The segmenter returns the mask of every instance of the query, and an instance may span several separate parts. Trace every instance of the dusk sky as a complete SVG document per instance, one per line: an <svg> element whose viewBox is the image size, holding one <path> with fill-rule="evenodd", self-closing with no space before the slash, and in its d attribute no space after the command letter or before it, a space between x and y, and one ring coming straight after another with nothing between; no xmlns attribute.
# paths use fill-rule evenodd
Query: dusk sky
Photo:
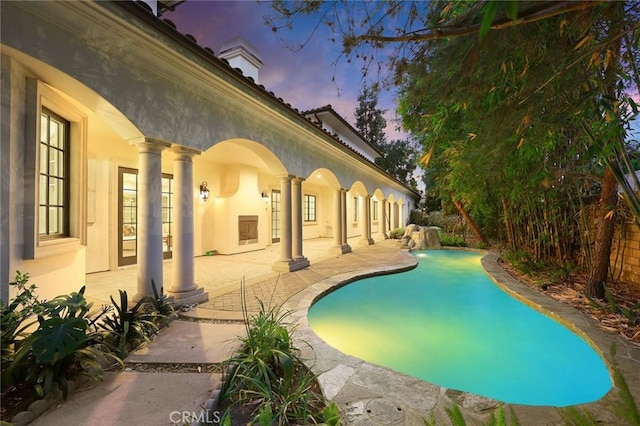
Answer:
<svg viewBox="0 0 640 426"><path fill-rule="evenodd" d="M271 12L268 2L262 3L255 1L212 1L190 0L177 6L175 12L165 12L162 17L173 21L180 32L192 34L201 46L212 48L218 55L222 43L239 36L245 39L258 50L264 65L260 72L260 82L266 89L301 111L313 109L329 104L351 124L355 126L354 114L357 103L357 97L363 83L359 65L340 60L335 68L333 64L340 55L340 40L333 44L328 40L332 34L323 26L302 50L295 52L287 48L287 45L299 44L309 36L310 21L301 21L290 31L285 29L275 33L265 23L263 17ZM404 136L396 131L394 93L384 92L379 97L379 108L387 110L387 137L390 141Z"/></svg>
<svg viewBox="0 0 640 426"><path fill-rule="evenodd" d="M315 20L307 18L297 20L292 31L285 29L275 33L265 23L264 16L272 14L269 1L260 2L251 0L224 1L212 0L188 0L176 7L175 12L166 12L162 15L175 23L179 31L193 35L201 46L212 48L218 55L222 43L239 36L245 39L258 50L264 65L260 72L260 82L266 89L301 111L317 108L329 104L350 123L355 126L354 116L358 94L364 81L358 63L349 63L343 58L334 66L340 55L341 47L339 37L336 43L329 41L332 35L326 26L322 25L301 51L293 51L286 46L298 45L308 38ZM386 134L389 141L407 136L396 130L395 93L386 91L380 94L378 107L386 110L387 125ZM637 119L633 124L629 137L637 140L640 132L640 126ZM640 98L637 94L633 97L640 103Z"/></svg>

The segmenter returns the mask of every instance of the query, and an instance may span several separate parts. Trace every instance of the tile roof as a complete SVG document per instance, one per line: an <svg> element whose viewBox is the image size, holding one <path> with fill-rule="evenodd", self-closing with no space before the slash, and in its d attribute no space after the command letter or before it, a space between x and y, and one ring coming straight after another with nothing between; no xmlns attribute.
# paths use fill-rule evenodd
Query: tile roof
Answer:
<svg viewBox="0 0 640 426"><path fill-rule="evenodd" d="M382 169L355 150L335 135L328 132L320 127L296 108L285 102L281 97L277 97L273 92L269 91L261 84L256 84L253 78L245 76L241 69L231 67L226 59L217 57L211 48L200 46L193 35L180 32L175 24L171 20L155 16L150 6L143 1L133 0L131 1L115 1L114 3L139 17L144 19L151 25L173 39L179 42L210 63L242 79L238 79L262 95L276 100L298 119L301 119L324 133L340 146L354 154L379 171L419 196L420 194ZM331 111L345 124L357 134L360 135L349 123L332 109L331 104L317 109L308 111L306 113L317 111ZM181 2L163 2L167 3L175 3L174 7Z"/></svg>

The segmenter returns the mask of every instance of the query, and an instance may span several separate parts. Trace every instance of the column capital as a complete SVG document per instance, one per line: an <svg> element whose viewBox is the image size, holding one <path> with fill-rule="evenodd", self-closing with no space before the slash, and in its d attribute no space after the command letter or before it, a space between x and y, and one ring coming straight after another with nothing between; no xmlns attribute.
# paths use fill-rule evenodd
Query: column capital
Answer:
<svg viewBox="0 0 640 426"><path fill-rule="evenodd" d="M166 148L171 148L171 143L163 141L162 140L143 136L144 137L133 138L128 140L129 144L133 145L138 147L139 151L154 152L160 152Z"/></svg>
<svg viewBox="0 0 640 426"><path fill-rule="evenodd" d="M292 178L292 182L295 184L304 182L306 179L307 178L297 177L297 176Z"/></svg>
<svg viewBox="0 0 640 426"><path fill-rule="evenodd" d="M282 173L284 174L276 175L276 177L282 179L286 179L291 180L296 177L295 175L291 175L287 173Z"/></svg>
<svg viewBox="0 0 640 426"><path fill-rule="evenodd" d="M184 146L175 144L171 145L171 150L174 154L176 159L183 157L193 158L194 157L202 154L201 150Z"/></svg>

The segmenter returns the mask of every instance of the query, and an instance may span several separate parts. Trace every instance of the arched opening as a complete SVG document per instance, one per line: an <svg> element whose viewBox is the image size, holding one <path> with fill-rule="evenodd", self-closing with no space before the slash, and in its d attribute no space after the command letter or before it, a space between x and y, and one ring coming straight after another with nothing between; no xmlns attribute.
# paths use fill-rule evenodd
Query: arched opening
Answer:
<svg viewBox="0 0 640 426"><path fill-rule="evenodd" d="M217 143L194 160L194 181L199 184L206 183L209 193L208 201L199 198L195 215L195 236L196 256L216 251L221 254L233 254L262 249L280 241L281 194L279 176L287 174L287 170L277 156L266 147L257 142L244 139L230 139Z"/></svg>

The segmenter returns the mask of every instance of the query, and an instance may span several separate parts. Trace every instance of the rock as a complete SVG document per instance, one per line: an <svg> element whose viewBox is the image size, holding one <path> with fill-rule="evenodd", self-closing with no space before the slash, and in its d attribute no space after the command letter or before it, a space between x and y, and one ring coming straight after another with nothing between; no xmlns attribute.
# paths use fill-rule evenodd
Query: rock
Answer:
<svg viewBox="0 0 640 426"><path fill-rule="evenodd" d="M426 245L425 249L441 249L441 244L439 238L438 227L426 227L425 238Z"/></svg>
<svg viewBox="0 0 640 426"><path fill-rule="evenodd" d="M35 401L29 405L29 407L28 411L32 412L35 418L39 416L44 412L53 404L51 400L47 399L41 399Z"/></svg>
<svg viewBox="0 0 640 426"><path fill-rule="evenodd" d="M12 423L17 426L26 425L32 422L36 417L33 412L29 411L22 411L14 416L11 420L11 424Z"/></svg>
<svg viewBox="0 0 640 426"><path fill-rule="evenodd" d="M441 246L437 227L426 227L410 224L405 229L405 233L401 240L400 246L404 248L409 248L415 250L440 249Z"/></svg>

